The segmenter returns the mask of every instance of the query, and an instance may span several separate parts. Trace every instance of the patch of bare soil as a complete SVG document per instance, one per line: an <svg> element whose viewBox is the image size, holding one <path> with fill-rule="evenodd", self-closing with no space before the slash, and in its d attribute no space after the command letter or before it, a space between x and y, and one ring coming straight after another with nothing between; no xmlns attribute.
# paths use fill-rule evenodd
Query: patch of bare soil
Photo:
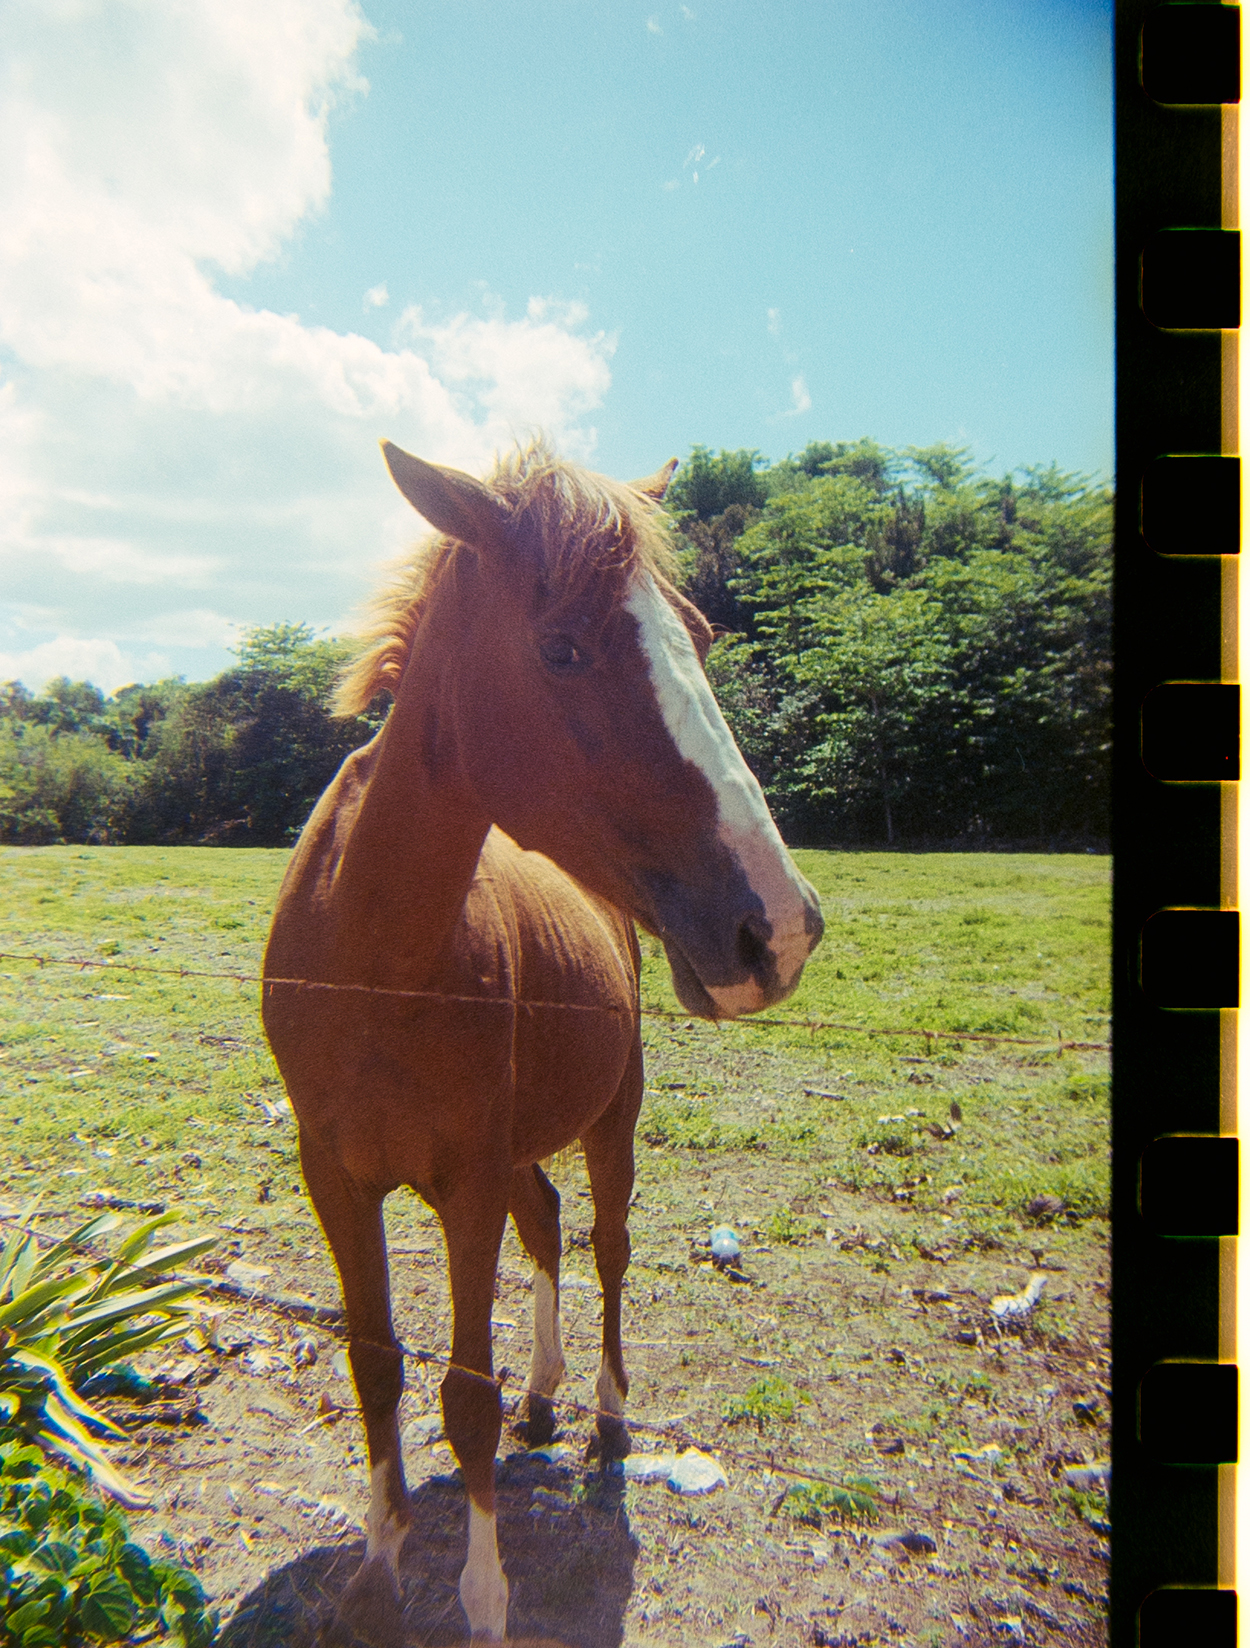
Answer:
<svg viewBox="0 0 1250 1648"><path fill-rule="evenodd" d="M1106 1226L1016 1223L997 1236L956 1203L922 1207L837 1182L816 1153L652 1148L641 1141L625 1324L635 1453L699 1447L721 1460L729 1485L699 1499L601 1472L587 1457L598 1356L598 1295L587 1236L592 1217L579 1158L560 1164L567 1252L562 1299L569 1368L557 1458L528 1457L507 1431L499 1465L501 1554L511 1584L511 1636L592 1648L628 1643L891 1645L937 1648L1007 1642L1100 1645L1106 1641L1106 1503L1096 1482L1078 1492L1063 1479L1066 1467L1107 1459L1109 1420ZM315 1644L362 1555L367 1466L339 1331L232 1294L204 1348L178 1347L160 1403L126 1410L134 1437L124 1461L158 1493L157 1509L131 1518L136 1537L193 1567L225 1615L224 1648ZM388 1206L397 1333L413 1354L400 1418L417 1523L403 1550L403 1641L450 1645L467 1635L456 1589L465 1543L465 1505L438 1419L439 1361L448 1343L449 1309L441 1240L430 1215L405 1193ZM219 1261L267 1268L257 1287L337 1305L336 1279L320 1244L297 1256L265 1231L235 1220ZM496 1354L508 1403L519 1402L529 1358L529 1266L509 1230L497 1287ZM801 1482L870 1483L875 1516L844 1520ZM805 1079L800 1063L773 1055L750 1062L750 1104ZM743 1235L738 1271L716 1269L706 1246L710 1225L724 1220ZM1046 1278L1039 1303L1018 1322L999 1325L990 1302L1023 1290L1031 1274Z"/></svg>

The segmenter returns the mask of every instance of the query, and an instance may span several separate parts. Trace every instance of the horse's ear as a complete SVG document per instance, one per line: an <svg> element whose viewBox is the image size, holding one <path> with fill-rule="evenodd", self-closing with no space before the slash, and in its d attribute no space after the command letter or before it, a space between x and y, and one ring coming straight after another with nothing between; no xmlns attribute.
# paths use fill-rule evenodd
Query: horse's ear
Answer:
<svg viewBox="0 0 1250 1648"><path fill-rule="evenodd" d="M486 548L501 542L505 536L508 517L507 506L490 488L465 472L427 463L383 439L380 446L393 479L410 504L441 533L474 546Z"/></svg>
<svg viewBox="0 0 1250 1648"><path fill-rule="evenodd" d="M679 462L678 458L673 458L648 478L629 482L630 489L658 502L662 500Z"/></svg>

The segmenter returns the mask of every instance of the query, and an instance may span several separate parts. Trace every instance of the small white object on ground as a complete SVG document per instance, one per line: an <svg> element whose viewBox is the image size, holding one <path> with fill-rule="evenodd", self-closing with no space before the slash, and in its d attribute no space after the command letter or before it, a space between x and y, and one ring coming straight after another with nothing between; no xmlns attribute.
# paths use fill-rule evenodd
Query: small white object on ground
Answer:
<svg viewBox="0 0 1250 1648"><path fill-rule="evenodd" d="M1019 1294L999 1296L992 1300L990 1308L992 1314L999 1323L1025 1320L1031 1312L1039 1299L1045 1284L1045 1275L1034 1273L1023 1291Z"/></svg>
<svg viewBox="0 0 1250 1648"><path fill-rule="evenodd" d="M341 1379L346 1379L350 1377L350 1366L346 1350L340 1349L335 1354L331 1362L331 1370L335 1376Z"/></svg>
<svg viewBox="0 0 1250 1648"><path fill-rule="evenodd" d="M702 1495L727 1484L727 1478L723 1469L715 1459L697 1449L691 1448L679 1455L668 1477L668 1486L672 1491L687 1496Z"/></svg>
<svg viewBox="0 0 1250 1648"><path fill-rule="evenodd" d="M574 1457L574 1450L564 1443L548 1443L526 1450L526 1457L541 1460L555 1464L571 1464Z"/></svg>
<svg viewBox="0 0 1250 1648"><path fill-rule="evenodd" d="M631 1454L624 1460L624 1475L626 1479L641 1482L649 1482L668 1479L678 1464L677 1454Z"/></svg>
<svg viewBox="0 0 1250 1648"><path fill-rule="evenodd" d="M720 1263L735 1263L741 1256L741 1248L739 1239L735 1231L727 1225L722 1224L714 1227L710 1235L710 1245L713 1259Z"/></svg>

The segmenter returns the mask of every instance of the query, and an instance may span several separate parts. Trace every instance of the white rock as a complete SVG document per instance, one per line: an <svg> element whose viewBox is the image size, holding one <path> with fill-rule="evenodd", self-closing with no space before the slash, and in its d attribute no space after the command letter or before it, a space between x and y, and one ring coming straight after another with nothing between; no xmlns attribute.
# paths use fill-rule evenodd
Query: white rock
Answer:
<svg viewBox="0 0 1250 1648"><path fill-rule="evenodd" d="M692 1448L679 1455L668 1477L668 1486L673 1491L686 1496L705 1494L727 1484L726 1474L718 1462L712 1457Z"/></svg>
<svg viewBox="0 0 1250 1648"><path fill-rule="evenodd" d="M624 1460L624 1474L626 1479L641 1482L650 1482L669 1478L677 1465L679 1457L675 1454L631 1454Z"/></svg>

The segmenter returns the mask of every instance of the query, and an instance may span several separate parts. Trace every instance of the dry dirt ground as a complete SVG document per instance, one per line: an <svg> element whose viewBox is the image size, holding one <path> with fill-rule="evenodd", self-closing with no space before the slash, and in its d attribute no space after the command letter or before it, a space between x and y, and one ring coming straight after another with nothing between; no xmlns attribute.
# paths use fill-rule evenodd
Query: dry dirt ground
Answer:
<svg viewBox="0 0 1250 1648"><path fill-rule="evenodd" d="M528 1456L506 1429L499 1465L501 1554L511 1587L510 1633L580 1648L636 1644L893 1644L902 1647L1106 1641L1106 1499L1065 1486L1064 1466L1106 1459L1110 1421L1107 1226L1100 1221L985 1219L963 1204L850 1187L802 1152L649 1145L642 1129L625 1318L634 1452L700 1447L720 1459L729 1484L700 1499L602 1473L586 1459L598 1355L598 1293L587 1236L593 1217L578 1156L552 1169L565 1201L564 1322L569 1373L556 1459ZM134 1535L191 1566L223 1613L223 1648L314 1644L362 1553L367 1470L338 1328L230 1294L204 1346L192 1338L164 1363L161 1401L111 1407L134 1431L124 1462L157 1492L156 1509L131 1517ZM403 1551L404 1623L410 1643L453 1644L466 1636L456 1586L465 1540L465 1504L438 1421L439 1361L448 1343L449 1307L439 1227L415 1197L400 1192L387 1203L397 1330L411 1357L401 1419L417 1524ZM248 1264L263 1295L297 1294L329 1308L339 1303L334 1273L318 1235L297 1251L259 1217L233 1220L207 1269ZM834 1106L827 1068L793 1053L737 1053L716 1114L731 1121L815 1087ZM509 1228L497 1287L496 1368L506 1369L505 1406L519 1398L529 1360L529 1266ZM647 1080L660 1091L716 1064L716 1043L658 1039ZM1021 1331L998 1332L988 1307L994 1296L1021 1290L1032 1272L1046 1277L1041 1303ZM821 1508L821 1487L795 1488L807 1478L871 1484L874 1509L859 1518ZM709 1228L725 1220L743 1237L739 1279L710 1264ZM979 1050L962 1059L960 1081L1003 1068L1011 1050ZM879 1099L856 1093L875 1117Z"/></svg>

